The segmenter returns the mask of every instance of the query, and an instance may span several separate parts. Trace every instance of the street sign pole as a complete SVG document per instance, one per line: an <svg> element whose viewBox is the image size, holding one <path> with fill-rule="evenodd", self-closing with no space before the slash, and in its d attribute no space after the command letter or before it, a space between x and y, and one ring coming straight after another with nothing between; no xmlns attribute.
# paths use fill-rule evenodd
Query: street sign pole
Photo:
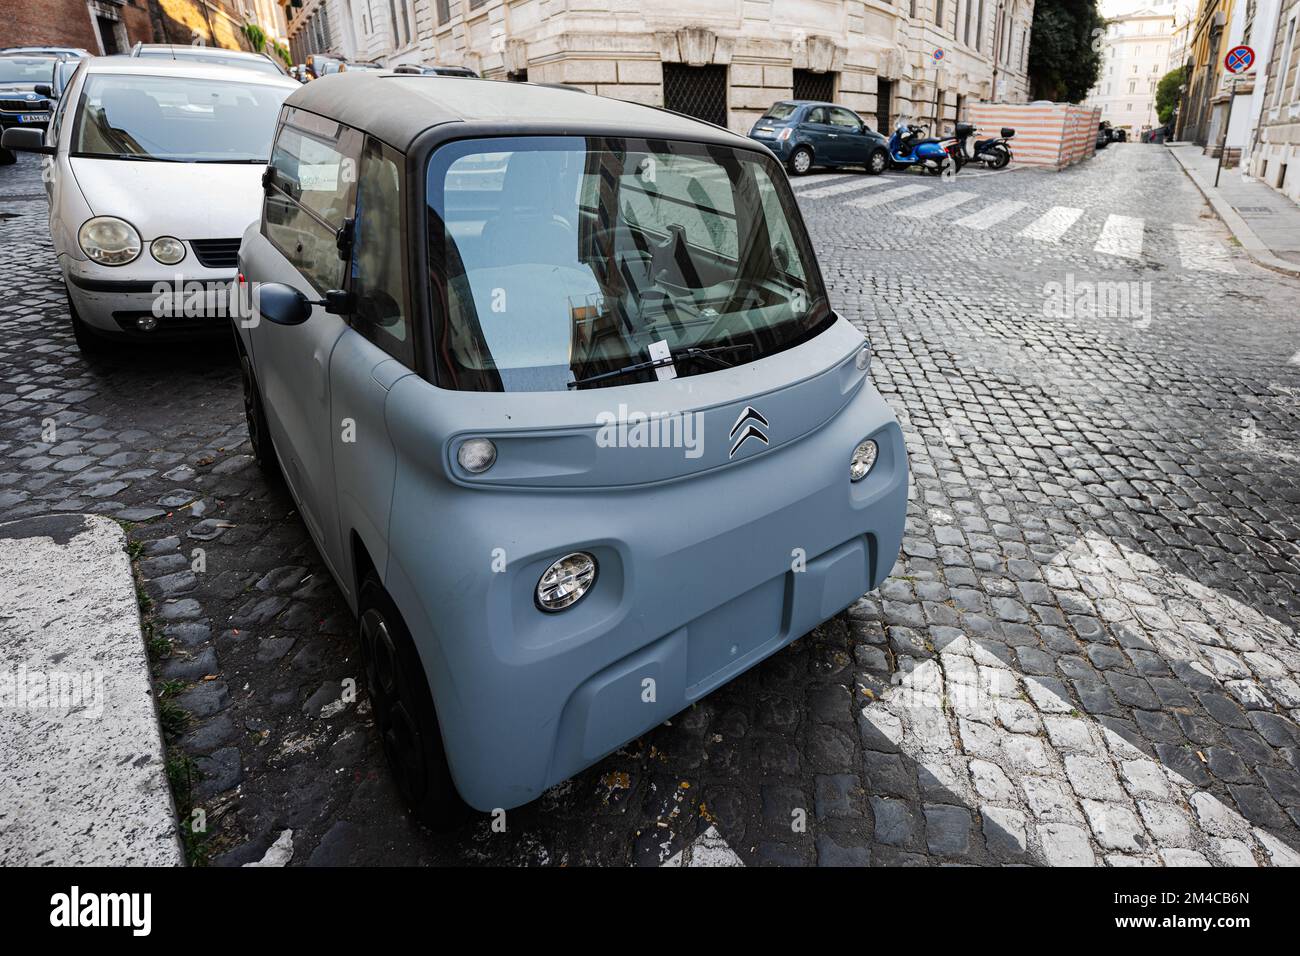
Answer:
<svg viewBox="0 0 1300 956"><path fill-rule="evenodd" d="M1221 138L1214 186L1218 189L1224 154L1226 150L1229 129L1233 107L1235 100L1238 80L1234 77L1230 89L1230 96L1226 113L1223 133Z"/></svg>
<svg viewBox="0 0 1300 956"><path fill-rule="evenodd" d="M1255 60L1255 52L1250 46L1238 45L1229 50L1225 58L1225 68L1233 76L1229 90L1229 98L1219 150L1214 187L1218 188L1230 127L1231 116L1241 75L1253 67Z"/></svg>

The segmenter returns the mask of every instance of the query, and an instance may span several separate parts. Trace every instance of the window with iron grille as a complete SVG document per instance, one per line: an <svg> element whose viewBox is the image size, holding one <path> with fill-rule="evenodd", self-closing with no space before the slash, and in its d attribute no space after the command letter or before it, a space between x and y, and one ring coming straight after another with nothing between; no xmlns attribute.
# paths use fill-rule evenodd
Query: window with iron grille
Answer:
<svg viewBox="0 0 1300 956"><path fill-rule="evenodd" d="M819 73L796 68L793 72L793 98L797 100L811 100L829 102L834 100L834 74L829 72Z"/></svg>
<svg viewBox="0 0 1300 956"><path fill-rule="evenodd" d="M697 67L676 63L663 63L664 102L667 109L695 117L725 127L727 120L727 67L722 65L712 65Z"/></svg>

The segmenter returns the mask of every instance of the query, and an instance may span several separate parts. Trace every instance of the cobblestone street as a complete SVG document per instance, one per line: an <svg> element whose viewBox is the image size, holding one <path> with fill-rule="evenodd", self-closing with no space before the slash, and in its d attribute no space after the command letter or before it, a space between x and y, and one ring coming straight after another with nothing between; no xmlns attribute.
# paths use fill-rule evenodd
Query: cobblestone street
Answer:
<svg viewBox="0 0 1300 956"><path fill-rule="evenodd" d="M90 363L75 348L48 234L38 165L27 156L0 174L0 520L51 512L98 512L127 524L155 651L158 682L181 814L202 807L207 827L191 844L197 859L223 866L258 861L285 830L292 830L293 864L917 864L1298 865L1300 860L1300 285L1245 258L1163 147L1118 143L1070 171L964 172L950 181L904 173L814 175L793 181L836 307L871 338L874 377L907 434L913 481L904 553L882 589L643 738L506 818L504 833L482 814L454 833L429 833L409 820L388 775L366 704L340 696L348 678L362 684L351 617L284 489L266 484L250 456L232 344L133 349Z"/></svg>

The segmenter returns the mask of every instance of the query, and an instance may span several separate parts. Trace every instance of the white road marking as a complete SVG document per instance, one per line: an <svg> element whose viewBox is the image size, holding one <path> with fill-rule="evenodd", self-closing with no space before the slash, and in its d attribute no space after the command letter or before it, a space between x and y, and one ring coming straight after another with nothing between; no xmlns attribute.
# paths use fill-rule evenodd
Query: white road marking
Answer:
<svg viewBox="0 0 1300 956"><path fill-rule="evenodd" d="M1296 365L1300 366L1300 350L1290 359L1290 364Z"/></svg>
<svg viewBox="0 0 1300 956"><path fill-rule="evenodd" d="M710 826L705 832L680 851L661 864L661 867L743 867L744 863L720 835L715 826Z"/></svg>
<svg viewBox="0 0 1300 956"><path fill-rule="evenodd" d="M837 183L809 190L800 191L795 194L800 199L818 199L866 189L881 185L886 181L879 177L855 179L849 182Z"/></svg>
<svg viewBox="0 0 1300 956"><path fill-rule="evenodd" d="M929 191L931 187L913 184L897 188L884 192L878 192L868 196L847 201L844 205L862 209L870 208Z"/></svg>
<svg viewBox="0 0 1300 956"><path fill-rule="evenodd" d="M828 173L792 177L791 181L794 188L799 189L799 188L830 180L840 180L851 178L853 174L848 174L840 172Z"/></svg>
<svg viewBox="0 0 1300 956"><path fill-rule="evenodd" d="M1207 271L1225 274L1236 274L1236 270L1227 251L1219 241L1198 226L1184 224L1173 224L1172 228L1178 250L1181 265L1185 269L1195 271Z"/></svg>
<svg viewBox="0 0 1300 956"><path fill-rule="evenodd" d="M1142 252L1144 232L1144 219L1118 215L1109 215L1104 225L1101 235L1094 247L1093 251L1128 258L1139 258Z"/></svg>
<svg viewBox="0 0 1300 956"><path fill-rule="evenodd" d="M1020 232L1020 236L1050 243L1058 242L1083 214L1083 209L1057 206L1052 208Z"/></svg>
<svg viewBox="0 0 1300 956"><path fill-rule="evenodd" d="M977 193L951 190L945 194L895 212L899 216L915 218L931 218L976 198Z"/></svg>
<svg viewBox="0 0 1300 956"><path fill-rule="evenodd" d="M1024 201L1005 200L995 203L961 219L956 220L955 224L967 228L979 230L985 230L1009 218L1017 213L1027 205Z"/></svg>

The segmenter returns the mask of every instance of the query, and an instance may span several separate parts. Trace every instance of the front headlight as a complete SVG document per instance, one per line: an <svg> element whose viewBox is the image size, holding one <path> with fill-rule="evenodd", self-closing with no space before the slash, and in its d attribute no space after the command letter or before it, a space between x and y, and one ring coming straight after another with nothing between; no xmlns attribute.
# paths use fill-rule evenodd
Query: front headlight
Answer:
<svg viewBox="0 0 1300 956"><path fill-rule="evenodd" d="M166 265L174 265L183 260L186 254L185 246L180 240L169 236L164 236L156 239L150 245L151 254L155 260Z"/></svg>
<svg viewBox="0 0 1300 956"><path fill-rule="evenodd" d="M139 256L142 246L140 236L132 225L119 218L99 215L83 224L78 233L79 246L91 260L106 266L121 266L129 263Z"/></svg>
<svg viewBox="0 0 1300 956"><path fill-rule="evenodd" d="M575 552L564 556L552 564L541 577L536 588L535 600L539 608L545 611L552 612L563 610L577 603L590 589L594 583L597 572L595 558L586 552Z"/></svg>
<svg viewBox="0 0 1300 956"><path fill-rule="evenodd" d="M877 458L878 448L874 440L868 439L858 444L851 455L850 468L850 479L854 482L859 481L869 473Z"/></svg>

